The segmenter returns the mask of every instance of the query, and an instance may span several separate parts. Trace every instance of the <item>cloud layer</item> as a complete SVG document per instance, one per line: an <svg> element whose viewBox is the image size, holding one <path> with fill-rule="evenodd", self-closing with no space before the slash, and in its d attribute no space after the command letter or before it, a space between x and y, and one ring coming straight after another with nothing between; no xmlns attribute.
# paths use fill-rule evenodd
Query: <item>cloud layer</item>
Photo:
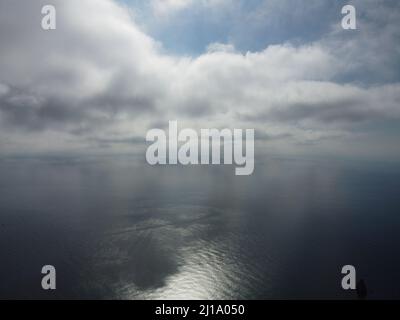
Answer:
<svg viewBox="0 0 400 320"><path fill-rule="evenodd" d="M89 153L94 152L134 152L139 150L140 140L149 128L166 125L169 120L178 120L181 125L195 128L218 127L256 128L260 143L265 149L284 152L296 152L308 145L324 144L321 150L336 150L339 141L341 153L351 152L353 143L370 141L379 144L380 139L386 139L385 130L372 134L364 130L365 126L399 120L400 85L398 72L400 48L398 24L400 17L400 4L389 1L353 1L360 12L358 31L352 32L340 30L340 11L337 20L320 39L301 43L286 42L269 46L257 52L237 51L232 43L210 43L204 53L196 56L179 56L165 53L161 42L150 37L135 23L130 10L110 0L85 0L51 1L57 9L57 31L43 31L40 27L41 7L50 1L3 0L0 3L0 154L19 154L57 152ZM190 10L191 1L166 1L163 6L180 7ZM291 1L283 1L279 6L280 10ZM388 144L388 153L393 153L393 146ZM153 6L162 6L155 0ZM371 153L377 150L370 146ZM222 2L217 5L230 5Z"/></svg>

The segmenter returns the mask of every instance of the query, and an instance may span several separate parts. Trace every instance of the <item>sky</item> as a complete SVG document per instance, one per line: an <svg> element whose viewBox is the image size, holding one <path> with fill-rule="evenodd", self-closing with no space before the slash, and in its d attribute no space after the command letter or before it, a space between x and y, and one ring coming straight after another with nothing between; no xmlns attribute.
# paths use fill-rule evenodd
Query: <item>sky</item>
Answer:
<svg viewBox="0 0 400 320"><path fill-rule="evenodd" d="M365 0L343 1L315 0L149 0L67 0L0 0L0 156L130 154L143 154L146 132L153 128L166 128L169 120L178 120L180 128L255 128L257 138L256 155L317 156L386 161L399 161L400 108L400 2L393 0ZM57 29L50 31L41 30L41 7L47 4L53 4L57 11ZM346 4L353 4L357 11L357 30L342 30L341 25L341 7Z"/></svg>

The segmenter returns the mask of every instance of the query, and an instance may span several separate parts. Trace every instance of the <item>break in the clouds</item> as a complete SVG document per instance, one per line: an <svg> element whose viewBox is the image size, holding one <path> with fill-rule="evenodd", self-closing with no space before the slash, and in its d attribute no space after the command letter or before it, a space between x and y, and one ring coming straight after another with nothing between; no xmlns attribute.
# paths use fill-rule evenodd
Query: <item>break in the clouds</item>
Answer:
<svg viewBox="0 0 400 320"><path fill-rule="evenodd" d="M400 157L396 130L385 130L385 122L398 123L400 119L400 85L399 81L400 51L400 4L396 1L351 1L358 11L358 29L352 32L341 29L340 5L325 1L302 2L300 12L299 1L243 1L159 1L155 0L146 5L146 24L140 18L145 6L137 1L88 0L50 1L0 0L0 154L136 152L140 150L140 140L149 128L167 125L169 120L178 120L182 126L195 128L210 127L255 128L260 150L264 153L312 153L356 154L364 156ZM178 53L164 45L172 40L162 30L178 31L179 23L195 40L201 27L199 43L204 42L202 51ZM41 7L49 2L57 7L57 30L44 32L41 27ZM199 16L212 20L213 30L202 28ZM194 16L199 23L186 28L184 16ZM254 48L256 42L266 46ZM244 40L252 38L252 44ZM224 19L224 11L229 19Z"/></svg>

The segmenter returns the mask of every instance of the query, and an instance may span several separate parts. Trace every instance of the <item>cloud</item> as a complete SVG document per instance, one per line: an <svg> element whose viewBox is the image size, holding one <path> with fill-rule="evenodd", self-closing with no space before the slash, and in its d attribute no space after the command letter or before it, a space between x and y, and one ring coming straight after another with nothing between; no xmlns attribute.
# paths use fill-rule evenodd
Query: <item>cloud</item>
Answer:
<svg viewBox="0 0 400 320"><path fill-rule="evenodd" d="M165 54L161 44L146 34L136 23L127 9L110 0L89 0L49 1L57 7L58 26L56 31L45 32L40 27L40 9L47 1L5 1L0 4L0 138L1 153L58 152L97 152L107 146L114 152L134 151L140 139L154 123L165 123L176 118L182 126L197 128L218 127L256 128L259 142L274 143L276 148L289 149L295 144L329 140L336 141L354 134L362 123L399 119L400 85L397 80L398 73L392 69L398 64L398 32L395 21L399 14L398 6L386 8L381 2L377 13L373 6L361 6L365 11L360 21L363 30L355 35L345 36L333 26L329 33L319 40L301 44L285 43L273 45L256 52L239 52L232 43L210 43L206 52L195 57ZM165 6L184 8L192 1L163 1ZM378 35L374 27L381 26L380 36L375 45L368 35ZM203 5L217 5L223 2L208 2ZM373 73L377 75L373 82L368 75ZM387 48L387 54L380 52L380 47ZM386 18L390 25L383 23Z"/></svg>
<svg viewBox="0 0 400 320"><path fill-rule="evenodd" d="M151 0L151 4L156 15L164 15L181 10L193 4L193 0Z"/></svg>
<svg viewBox="0 0 400 320"><path fill-rule="evenodd" d="M208 9L224 5L231 2L231 0L151 0L151 6L153 11L156 16L163 16L176 13L180 11L188 8L194 6L200 6Z"/></svg>

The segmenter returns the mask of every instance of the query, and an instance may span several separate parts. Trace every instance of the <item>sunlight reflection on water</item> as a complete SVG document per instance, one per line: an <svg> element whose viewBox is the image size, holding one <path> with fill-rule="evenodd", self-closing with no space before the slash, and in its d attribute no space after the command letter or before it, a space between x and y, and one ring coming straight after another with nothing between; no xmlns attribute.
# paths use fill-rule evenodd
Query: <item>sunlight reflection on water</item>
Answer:
<svg viewBox="0 0 400 320"><path fill-rule="evenodd" d="M257 165L257 174L250 177L235 177L230 167L160 167L150 168L132 163L65 161L40 161L18 160L0 163L0 259L0 274L7 275L2 281L0 297L32 298L131 299L255 299L278 298L347 298L352 296L343 292L338 284L341 265L354 263L376 297L398 297L400 261L398 257L400 226L400 205L397 192L400 188L399 170L385 167L363 167L340 163L272 160ZM51 295L37 285L42 265L50 263L57 266L57 291Z"/></svg>

